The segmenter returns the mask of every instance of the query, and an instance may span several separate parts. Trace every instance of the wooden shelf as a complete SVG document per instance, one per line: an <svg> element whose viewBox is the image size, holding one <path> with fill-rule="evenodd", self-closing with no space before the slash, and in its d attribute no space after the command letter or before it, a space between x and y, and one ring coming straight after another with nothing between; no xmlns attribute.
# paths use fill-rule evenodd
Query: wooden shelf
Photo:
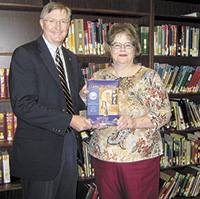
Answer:
<svg viewBox="0 0 200 199"><path fill-rule="evenodd" d="M200 93L179 93L175 94L173 93L169 93L169 97L172 98L185 98L191 96L192 97L196 97L194 96L199 97Z"/></svg>
<svg viewBox="0 0 200 199"><path fill-rule="evenodd" d="M8 52L0 52L0 56L12 56L12 53Z"/></svg>
<svg viewBox="0 0 200 199"><path fill-rule="evenodd" d="M13 145L13 141L0 140L0 147L11 147Z"/></svg>
<svg viewBox="0 0 200 199"><path fill-rule="evenodd" d="M149 17L150 15L150 13L140 12L122 11L120 10L116 10L100 9L95 9L79 8L71 8L73 14L84 14L101 15L111 16L130 17L142 17L146 16Z"/></svg>
<svg viewBox="0 0 200 199"><path fill-rule="evenodd" d="M4 99L0 99L0 103L3 102L10 102L10 98L6 98Z"/></svg>
<svg viewBox="0 0 200 199"><path fill-rule="evenodd" d="M21 183L20 182L16 182L16 183L5 184L1 184L0 187L0 192L8 191L17 190L23 189L22 188Z"/></svg>
<svg viewBox="0 0 200 199"><path fill-rule="evenodd" d="M142 12L136 12L117 10L100 9L96 9L78 8L71 8L73 14L84 14L101 15L111 16L130 17L139 17L150 16L150 13ZM7 10L24 11L41 11L43 7L43 5L36 5L24 4L6 3L0 3L0 9L3 10Z"/></svg>
<svg viewBox="0 0 200 199"><path fill-rule="evenodd" d="M200 163L196 164L185 165L177 166L179 165L175 166L169 166L164 168L160 168L160 170L166 170L178 168L182 168L188 166L195 166L200 165Z"/></svg>
<svg viewBox="0 0 200 199"><path fill-rule="evenodd" d="M200 4L200 2L197 0L180 0L182 1L178 0L161 0L164 1L169 1L173 2L177 2L181 3L179 2L184 3L196 4Z"/></svg>
<svg viewBox="0 0 200 199"><path fill-rule="evenodd" d="M173 133L184 134L191 133L196 131L200 131L200 127L196 128L189 128L184 130L180 130L168 131L167 130L163 132L160 133L162 134L168 134Z"/></svg>
<svg viewBox="0 0 200 199"><path fill-rule="evenodd" d="M200 17L190 17L184 16L168 15L155 15L154 18L155 16L155 20L167 21L171 21L180 23L180 22L199 23L200 21Z"/></svg>
<svg viewBox="0 0 200 199"><path fill-rule="evenodd" d="M23 11L37 11L37 12L42 10L43 6L41 5L42 6L38 5L32 5L24 4L8 3L0 3L0 10L8 10Z"/></svg>
<svg viewBox="0 0 200 199"><path fill-rule="evenodd" d="M79 177L79 181L84 181L82 182L87 181L89 180L90 181L95 179L95 177Z"/></svg>

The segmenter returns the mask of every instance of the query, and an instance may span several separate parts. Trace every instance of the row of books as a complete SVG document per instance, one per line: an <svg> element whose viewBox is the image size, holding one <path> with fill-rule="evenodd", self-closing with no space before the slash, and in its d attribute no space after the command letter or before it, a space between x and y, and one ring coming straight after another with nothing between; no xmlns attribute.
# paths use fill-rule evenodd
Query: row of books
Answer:
<svg viewBox="0 0 200 199"><path fill-rule="evenodd" d="M10 178L10 166L9 155L7 151L0 151L0 184L6 183L10 183L11 179Z"/></svg>
<svg viewBox="0 0 200 199"><path fill-rule="evenodd" d="M112 64L114 63L97 63L91 62L89 63L80 63L80 67L85 80L86 82L86 80L91 79L92 76L94 72L96 72L102 69L109 68L107 67L112 67ZM142 63L137 63L138 65L142 65Z"/></svg>
<svg viewBox="0 0 200 199"><path fill-rule="evenodd" d="M199 143L200 139L200 131L197 131L193 133L187 133L187 135L186 136L178 134L179 133L165 133L162 139L163 145L164 153L161 157L160 163L160 167L163 168L174 166L182 166L200 163L200 147Z"/></svg>
<svg viewBox="0 0 200 199"><path fill-rule="evenodd" d="M13 140L17 125L17 119L13 112L1 112L0 115L0 141L7 140L7 141L11 141Z"/></svg>
<svg viewBox="0 0 200 199"><path fill-rule="evenodd" d="M180 168L176 170L164 170L160 172L160 183L161 185L159 195L159 199L169 199L177 197L183 198L184 197L195 197L199 194L200 188L200 170L199 166L189 166L181 168Z"/></svg>
<svg viewBox="0 0 200 199"><path fill-rule="evenodd" d="M103 46L103 44L106 40L108 31L109 29L112 25L111 23L104 23L103 24L102 19L98 18L97 20L93 21L85 21L82 19L72 19L70 24L68 36L65 41L65 47L70 50L76 54L104 55L105 53Z"/></svg>
<svg viewBox="0 0 200 199"><path fill-rule="evenodd" d="M165 25L158 25L154 27L154 55L158 55L177 56L187 56L198 57L199 55L199 28L192 27L188 26L183 26L167 24L163 24Z"/></svg>
<svg viewBox="0 0 200 199"><path fill-rule="evenodd" d="M200 127L200 104L197 105L197 104L193 102L186 98L172 98L170 101L171 107L171 111L172 115L170 120L165 126L161 128L161 131L167 131L182 130L196 128Z"/></svg>
<svg viewBox="0 0 200 199"><path fill-rule="evenodd" d="M89 62L91 63L80 63L80 65L85 81L91 78L94 72L98 72L96 71L107 68L113 65L111 64L113 63L95 63Z"/></svg>
<svg viewBox="0 0 200 199"><path fill-rule="evenodd" d="M195 67L189 66L173 66L166 63L154 63L154 70L157 71L163 82L166 89L168 93L196 93L200 92L200 66Z"/></svg>
<svg viewBox="0 0 200 199"><path fill-rule="evenodd" d="M107 35L110 28L114 23L103 23L102 19L98 18L97 20L91 21L85 21L82 19L72 19L71 22L68 35L64 43L64 46L68 49L69 49L76 54L95 55L105 55L104 43L105 43L107 39ZM148 55L149 32L149 27L147 26L140 26L133 24L135 27L137 31L138 35L140 39L142 50L142 55Z"/></svg>
<svg viewBox="0 0 200 199"><path fill-rule="evenodd" d="M7 68L1 68L0 71L0 99L5 99L10 97L9 94L8 80L9 74L9 70L11 69Z"/></svg>

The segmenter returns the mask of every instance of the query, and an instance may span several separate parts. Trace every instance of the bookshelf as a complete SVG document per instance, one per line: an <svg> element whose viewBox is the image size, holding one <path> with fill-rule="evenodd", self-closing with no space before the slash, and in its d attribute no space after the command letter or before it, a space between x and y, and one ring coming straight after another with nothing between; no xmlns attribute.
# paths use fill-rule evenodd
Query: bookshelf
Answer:
<svg viewBox="0 0 200 199"><path fill-rule="evenodd" d="M66 3L72 10L72 18L82 18L86 21L89 20L93 21L101 17L103 22L127 22L140 25L149 26L149 56L141 56L136 60L144 65L153 68L154 62L167 63L173 65L188 65L197 66L199 65L200 57L154 56L154 26L164 24L190 25L196 27L200 27L200 18L180 16L183 14L199 11L200 13L200 3L196 1L183 0L182 2L173 0L169 1L161 0L133 0L116 1L112 0L108 1L90 0L70 0ZM28 0L9 0L5 4L3 0L0 0L0 18L2 19L0 23L1 31L0 36L1 40L0 51L0 68L4 68L9 67L9 65L13 50L18 46L35 39L42 33L39 24L39 18L40 12L45 4L48 3L48 0L38 0L34 1ZM21 194L21 184L13 180L11 184L0 185L0 197L9 198L20 198ZM107 56L91 55L77 55L80 63L86 63L90 62L101 63L106 63L111 62ZM200 99L200 94L170 94L170 98L180 98L185 97L189 98L198 104ZM79 198L85 191L84 183L91 180L91 178L80 179L78 194ZM9 99L0 100L0 111L7 110L11 110L9 103ZM11 150L12 143L0 142L0 149L6 149ZM193 130L185 130L183 131L179 131L180 134L186 134ZM66 0L59 0L65 5Z"/></svg>
<svg viewBox="0 0 200 199"><path fill-rule="evenodd" d="M48 0L38 0L34 1L28 0L10 0L6 1L0 0L0 16L1 20L0 24L1 28L0 38L1 36L0 55L0 61L1 63L0 68L8 68L12 55L13 50L20 45L36 39L41 33L41 29L39 25L39 18L40 12L45 4L49 2ZM110 0L110 1L88 0L84 1L80 0L69 0L66 5L70 7L72 11L72 19L81 18L92 21L102 17L103 22L124 22L135 23L140 25L149 26L151 33L152 23L152 10L153 0L147 0L139 1L141 0L131 1L132 0L118 1ZM11 179L11 183L7 184L0 184L0 198L21 198L22 195L20 182L12 177ZM111 60L107 56L91 55L77 55L80 63L86 63L90 62L101 63L107 63ZM87 190L84 184L94 179L90 177L88 178L80 178L78 186L78 199L83 198ZM11 111L9 99L2 99L0 102L0 111ZM142 63L145 65L150 67L152 62L151 56L141 56L137 61ZM12 147L12 142L0 142L0 149L10 151ZM149 45L149 52L151 52L152 45ZM63 4L67 1L61 0ZM149 41L150 44L153 41Z"/></svg>
<svg viewBox="0 0 200 199"><path fill-rule="evenodd" d="M162 25L164 24L182 26L189 26L197 28L200 28L199 24L200 22L200 18L196 17L192 17L182 16L185 14L196 12L200 12L200 5L198 1L186 1L188 0L180 1L172 0L168 1L164 0L155 0L154 3L154 9L153 14L154 12L153 22L154 26ZM171 65L180 66L187 65L192 66L194 67L199 66L200 56L195 57L191 56L180 56L160 55L153 55L153 62L156 63L167 63ZM187 98L196 103L197 104L199 104L200 98L200 94L198 93L182 93L174 94L170 93L169 95L170 99L177 98ZM192 133L192 134L196 131L200 131L200 130L199 126L198 128L192 128L183 130L175 131L175 133L182 135L186 137L187 137L187 134ZM160 169L162 170L160 171L170 170L174 170L178 171L180 168L180 170L186 166L169 166L165 168ZM171 132L166 131L161 133L161 134L163 138L165 134L170 134ZM178 195L174 198L186 198L183 196L178 196ZM200 198L200 196L199 195L194 198ZM186 197L189 198L191 197Z"/></svg>

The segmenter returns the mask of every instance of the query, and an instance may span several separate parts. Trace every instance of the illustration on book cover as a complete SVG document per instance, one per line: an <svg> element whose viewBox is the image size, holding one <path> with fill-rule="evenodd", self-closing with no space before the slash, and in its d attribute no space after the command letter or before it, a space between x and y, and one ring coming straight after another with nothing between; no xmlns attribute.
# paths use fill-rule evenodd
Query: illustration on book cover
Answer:
<svg viewBox="0 0 200 199"><path fill-rule="evenodd" d="M119 106L118 102L119 92L119 81L115 80L88 80L87 84L87 88L90 92L87 100L87 118L91 120L93 125L99 124L100 125L116 125L116 123L119 117Z"/></svg>

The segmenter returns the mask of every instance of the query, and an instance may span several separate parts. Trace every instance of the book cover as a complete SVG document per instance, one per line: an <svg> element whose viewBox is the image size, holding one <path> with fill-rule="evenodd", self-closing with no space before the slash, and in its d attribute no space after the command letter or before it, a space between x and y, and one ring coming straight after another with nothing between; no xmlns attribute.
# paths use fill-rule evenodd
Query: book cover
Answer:
<svg viewBox="0 0 200 199"><path fill-rule="evenodd" d="M119 117L119 99L118 101L119 95L119 81L117 80L88 80L87 84L87 88L90 92L87 98L87 118L91 120L93 125L99 124L100 125L116 125L116 123Z"/></svg>
<svg viewBox="0 0 200 199"><path fill-rule="evenodd" d="M189 66L183 66L183 72L177 85L174 91L174 93L178 93L180 90L182 83L184 80L186 74Z"/></svg>
<svg viewBox="0 0 200 199"><path fill-rule="evenodd" d="M190 70L189 75L186 81L184 88L184 92L186 92L190 83L191 80L194 74L195 70L195 68L191 67L190 66Z"/></svg>
<svg viewBox="0 0 200 199"><path fill-rule="evenodd" d="M160 172L160 178L163 182L164 181L162 188L160 189L159 198L168 198L168 196L170 193L173 187L174 186L179 174L179 173L173 170L165 170Z"/></svg>
<svg viewBox="0 0 200 199"><path fill-rule="evenodd" d="M14 136L17 128L17 118L14 114L15 113L12 113L13 115L13 134Z"/></svg>
<svg viewBox="0 0 200 199"><path fill-rule="evenodd" d="M140 28L141 32L141 43L142 51L142 55L148 55L148 49L149 41L148 43L149 39L149 27L145 26L141 26Z"/></svg>
<svg viewBox="0 0 200 199"><path fill-rule="evenodd" d="M162 35L162 27L160 26L155 26L154 29L154 55L161 55L162 53L161 49Z"/></svg>
<svg viewBox="0 0 200 199"><path fill-rule="evenodd" d="M186 175L186 176L180 188L179 195L179 196L183 196L183 194L185 190L186 186L190 176L190 173L185 174L185 172L182 173ZM180 172L180 171L179 170L179 172Z"/></svg>
<svg viewBox="0 0 200 199"><path fill-rule="evenodd" d="M198 169L195 169L197 168L193 166L189 166L184 168L185 172L193 174L194 175L190 177L192 177L191 180L190 184L189 185L186 193L185 194L186 197L189 197L193 195L194 189L198 179L200 173Z"/></svg>
<svg viewBox="0 0 200 199"><path fill-rule="evenodd" d="M5 113L1 112L0 115L0 140L6 140L6 124Z"/></svg>
<svg viewBox="0 0 200 199"><path fill-rule="evenodd" d="M102 27L103 25L102 20L103 19L99 18L98 18L96 23L95 21L96 27L96 35L97 49L97 54L99 55L103 54L103 40Z"/></svg>
<svg viewBox="0 0 200 199"><path fill-rule="evenodd" d="M169 151L168 155L169 153L168 157L169 165L173 166L174 164L175 166L175 161L174 157L175 159L174 154L174 140L175 140L173 136L172 138L172 136L168 134L164 134L165 141L166 141L169 147Z"/></svg>
<svg viewBox="0 0 200 199"><path fill-rule="evenodd" d="M182 44L181 37L181 26L179 25L177 25L177 46L176 50L177 50L176 54L177 56L181 56L181 42Z"/></svg>
<svg viewBox="0 0 200 199"><path fill-rule="evenodd" d="M171 91L171 87L172 88L177 74L179 69L179 67L177 66L175 66L172 76L167 86L167 88L166 88L168 93L172 92Z"/></svg>
<svg viewBox="0 0 200 199"><path fill-rule="evenodd" d="M183 135L180 135L176 133L172 133L170 134L173 138L174 136L175 141L174 139L174 143L177 149L177 154L175 155L178 155L178 158L176 157L177 158L176 165L183 165L183 150L185 138Z"/></svg>
<svg viewBox="0 0 200 199"><path fill-rule="evenodd" d="M70 47L72 52L75 53L76 53L76 48L75 33L75 27L74 20L71 20L71 30L70 28L71 32L71 37L70 44L71 46Z"/></svg>
<svg viewBox="0 0 200 199"><path fill-rule="evenodd" d="M200 172L200 168L199 168L195 166L191 166L187 167L193 170L195 170L194 173L195 171L194 176L195 174L195 179L193 183L193 187L192 185L189 195L189 197L194 197L195 196L195 192L197 188L198 187L199 187Z"/></svg>
<svg viewBox="0 0 200 199"><path fill-rule="evenodd" d="M193 102L190 102L190 106L193 114L194 116L196 127L200 127L200 114L197 109L197 105Z"/></svg>
<svg viewBox="0 0 200 199"><path fill-rule="evenodd" d="M91 21L87 21L87 25L88 39L89 53L91 56L93 53L92 41L91 30Z"/></svg>
<svg viewBox="0 0 200 199"><path fill-rule="evenodd" d="M92 176L91 162L91 158L89 152L88 154L88 149L89 145L87 141L82 141L83 150L84 162L84 167L85 177L89 177Z"/></svg>
<svg viewBox="0 0 200 199"><path fill-rule="evenodd" d="M13 113L11 112L6 112L6 127L7 139L8 141L12 141L14 137L14 133L13 122Z"/></svg>
<svg viewBox="0 0 200 199"><path fill-rule="evenodd" d="M85 198L86 199L91 199L93 194L95 190L95 189L91 184L87 184L88 190L87 194Z"/></svg>
<svg viewBox="0 0 200 199"><path fill-rule="evenodd" d="M195 128L200 126L199 125L198 121L196 121L195 114L193 111L192 104L192 102L188 101L188 105L190 113L191 113L191 117L193 124Z"/></svg>
<svg viewBox="0 0 200 199"><path fill-rule="evenodd" d="M180 67L176 76L176 78L172 87L171 90L172 93L175 93L178 87L178 85L182 77L184 72L185 72L185 70L184 66L180 66Z"/></svg>
<svg viewBox="0 0 200 199"><path fill-rule="evenodd" d="M186 185L185 190L183 194L183 196L188 197L189 195L190 190L195 178L195 176L191 173L190 172L190 176Z"/></svg>
<svg viewBox="0 0 200 199"><path fill-rule="evenodd" d="M180 189L181 184L183 180L185 177L185 175L179 173L179 175L174 187L169 197L169 199L171 199L175 197L178 193Z"/></svg>
<svg viewBox="0 0 200 199"><path fill-rule="evenodd" d="M3 166L3 183L9 183L11 182L10 175L10 166L9 159L9 155L7 151L2 151L1 154L2 154Z"/></svg>
<svg viewBox="0 0 200 199"><path fill-rule="evenodd" d="M72 51L72 33L71 22L70 24L67 37L65 43L65 48L70 49L68 50Z"/></svg>
<svg viewBox="0 0 200 199"><path fill-rule="evenodd" d="M200 13L198 12L194 12L192 13L185 14L182 16L191 17L200 17Z"/></svg>
<svg viewBox="0 0 200 199"><path fill-rule="evenodd" d="M92 195L91 199L97 199L98 195L98 191L97 186L95 183L92 183L93 187L94 187L94 191Z"/></svg>
<svg viewBox="0 0 200 199"><path fill-rule="evenodd" d="M191 35L189 34L191 33L190 28L189 26L186 26L186 38L185 40L186 46L185 45L186 49L185 53L186 51L185 55L188 56L189 56L190 52L190 48L189 44Z"/></svg>
<svg viewBox="0 0 200 199"><path fill-rule="evenodd" d="M198 137L191 133L188 133L187 136L188 140L190 140L191 141L192 151L193 149L192 154L193 154L192 161L193 164L197 164L198 162L198 148L199 142Z"/></svg>
<svg viewBox="0 0 200 199"><path fill-rule="evenodd" d="M5 70L7 71L5 72L6 74L5 73L6 79L6 98L10 98L9 87L9 76L10 68L6 68Z"/></svg>
<svg viewBox="0 0 200 199"><path fill-rule="evenodd" d="M87 56L89 53L89 48L88 35L87 23L88 22L84 21L84 39L85 53Z"/></svg>
<svg viewBox="0 0 200 199"><path fill-rule="evenodd" d="M2 154L0 152L0 184L4 183L3 182L3 165Z"/></svg>
<svg viewBox="0 0 200 199"><path fill-rule="evenodd" d="M181 84L180 88L180 92L183 93L185 92L185 86L187 81L192 69L192 67L188 66L185 76Z"/></svg>
<svg viewBox="0 0 200 199"><path fill-rule="evenodd" d="M92 49L92 54L95 55L97 54L97 49L96 34L96 26L94 21L92 21L91 24L91 35Z"/></svg>
<svg viewBox="0 0 200 199"><path fill-rule="evenodd" d="M182 56L186 56L186 26L181 26L181 54Z"/></svg>
<svg viewBox="0 0 200 199"><path fill-rule="evenodd" d="M172 191L177 181L180 174L177 172L174 174L169 174L172 175L173 179L170 184L165 194L164 195L163 199L168 199L170 194ZM173 170L169 170L167 171L171 171Z"/></svg>
<svg viewBox="0 0 200 199"><path fill-rule="evenodd" d="M189 92L192 92L194 86L195 87L196 86L195 81L197 83L199 79L200 69L199 65L195 70L195 71L188 86L187 91L187 92L191 93Z"/></svg>
<svg viewBox="0 0 200 199"><path fill-rule="evenodd" d="M84 23L83 19L74 19L74 27L75 35L75 39L76 43L75 41L76 49L76 54L85 54L85 48L84 33Z"/></svg>
<svg viewBox="0 0 200 199"><path fill-rule="evenodd" d="M6 98L7 97L6 84L6 70L7 69L4 68L0 69L0 98Z"/></svg>
<svg viewBox="0 0 200 199"><path fill-rule="evenodd" d="M170 65L169 64L169 68L165 79L164 84L165 88L167 88L170 81L172 77L174 71L174 67Z"/></svg>

